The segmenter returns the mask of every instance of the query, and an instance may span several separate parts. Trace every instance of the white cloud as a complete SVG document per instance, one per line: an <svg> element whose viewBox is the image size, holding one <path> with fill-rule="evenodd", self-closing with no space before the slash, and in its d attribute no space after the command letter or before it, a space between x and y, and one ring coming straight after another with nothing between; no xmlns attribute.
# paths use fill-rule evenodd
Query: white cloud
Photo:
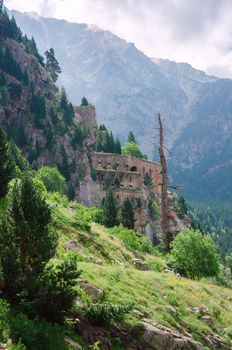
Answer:
<svg viewBox="0 0 232 350"><path fill-rule="evenodd" d="M135 43L137 47L150 56L169 58L178 61L190 62L194 67L202 69L212 74L232 77L232 0L226 0L113 0L35 0L31 1L21 0L4 0L7 7L22 11L34 11L44 16L52 16L58 18L62 18L72 21L96 24L104 29L108 29L127 40Z"/></svg>

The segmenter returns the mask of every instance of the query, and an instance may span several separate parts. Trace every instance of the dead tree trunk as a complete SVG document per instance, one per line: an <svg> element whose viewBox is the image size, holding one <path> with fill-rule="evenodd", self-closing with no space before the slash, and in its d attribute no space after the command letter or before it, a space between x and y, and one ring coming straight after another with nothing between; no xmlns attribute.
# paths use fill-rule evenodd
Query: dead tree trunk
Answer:
<svg viewBox="0 0 232 350"><path fill-rule="evenodd" d="M161 166L162 189L161 205L162 215L162 220L161 224L163 236L164 244L165 242L166 250L169 251L170 249L170 243L171 239L169 229L169 208L168 191L167 189L168 185L168 181L167 168L166 159L164 151L164 145L163 126L162 121L160 113L158 113L159 133L159 149L158 149Z"/></svg>

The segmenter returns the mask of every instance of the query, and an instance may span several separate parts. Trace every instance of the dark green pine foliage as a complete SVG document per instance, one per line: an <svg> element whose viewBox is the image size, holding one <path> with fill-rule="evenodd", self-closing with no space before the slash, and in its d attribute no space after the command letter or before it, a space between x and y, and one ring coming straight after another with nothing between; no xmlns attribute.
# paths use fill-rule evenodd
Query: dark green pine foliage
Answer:
<svg viewBox="0 0 232 350"><path fill-rule="evenodd" d="M59 75L62 71L56 58L55 57L55 53L53 48L51 48L45 52L46 61L45 68L46 70L49 74L53 82L56 82L58 78Z"/></svg>
<svg viewBox="0 0 232 350"><path fill-rule="evenodd" d="M60 108L61 111L65 122L69 125L71 125L74 117L74 110L73 105L69 102L68 101L66 93L64 88L62 88L61 91Z"/></svg>
<svg viewBox="0 0 232 350"><path fill-rule="evenodd" d="M57 240L54 232L50 229L49 225L51 221L51 211L49 207L46 203L40 191L34 184L30 175L26 173L21 180L16 182L11 194L11 203L7 215L6 222L0 227L1 235L0 250L5 282L6 284L6 291L12 296L23 290L33 294L36 290L38 276L41 274L46 264L54 254Z"/></svg>
<svg viewBox="0 0 232 350"><path fill-rule="evenodd" d="M89 105L88 101L86 97L83 97L81 102L81 106L84 107L85 107Z"/></svg>
<svg viewBox="0 0 232 350"><path fill-rule="evenodd" d="M7 193L8 187L8 185L13 176L13 173L14 169L12 160L10 156L8 144L6 139L5 134L1 128L0 129L0 198L5 197Z"/></svg>
<svg viewBox="0 0 232 350"><path fill-rule="evenodd" d="M121 144L118 138L117 137L115 141L114 152L117 154L122 154Z"/></svg>
<svg viewBox="0 0 232 350"><path fill-rule="evenodd" d="M135 221L133 205L131 201L127 196L123 201L121 206L120 215L120 219L122 226L127 228L129 229L133 229L135 225Z"/></svg>
<svg viewBox="0 0 232 350"><path fill-rule="evenodd" d="M116 200L111 189L108 190L103 206L104 218L104 225L107 227L113 227L119 225L118 214L118 205Z"/></svg>
<svg viewBox="0 0 232 350"><path fill-rule="evenodd" d="M121 144L118 138L115 141L114 138L113 133L108 131L104 124L103 124L99 126L98 130L95 144L95 148L97 152L111 153L120 154L122 153L121 146Z"/></svg>
<svg viewBox="0 0 232 350"><path fill-rule="evenodd" d="M72 259L63 261L63 262L56 266L50 265L46 268L40 282L39 301L38 310L39 314L45 317L50 321L60 323L62 323L68 311L73 304L73 302L77 295L76 284L76 280L80 275L81 272L77 270L77 266L76 259L72 258Z"/></svg>
<svg viewBox="0 0 232 350"><path fill-rule="evenodd" d="M136 144L136 140L134 135L132 131L130 131L128 135L128 142L135 142Z"/></svg>

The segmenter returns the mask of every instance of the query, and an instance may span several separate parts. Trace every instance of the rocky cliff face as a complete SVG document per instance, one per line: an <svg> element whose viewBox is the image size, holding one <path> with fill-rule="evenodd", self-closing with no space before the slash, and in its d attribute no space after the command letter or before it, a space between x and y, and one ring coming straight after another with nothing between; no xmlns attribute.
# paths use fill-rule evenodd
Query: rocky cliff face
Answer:
<svg viewBox="0 0 232 350"><path fill-rule="evenodd" d="M45 68L33 54L27 53L24 42L17 41L11 38L6 38L0 41L0 49L3 59L0 69L1 82L0 97L1 104L0 111L0 122L10 138L12 137L35 168L42 165L57 166L66 178L68 182L68 190L71 197L78 196L80 184L83 178L90 176L90 172L89 153L94 144L96 133L96 116L95 107L91 105L83 107L77 107L75 111L66 98L61 107L62 94L55 85L49 78ZM67 121L67 109L71 118Z"/></svg>

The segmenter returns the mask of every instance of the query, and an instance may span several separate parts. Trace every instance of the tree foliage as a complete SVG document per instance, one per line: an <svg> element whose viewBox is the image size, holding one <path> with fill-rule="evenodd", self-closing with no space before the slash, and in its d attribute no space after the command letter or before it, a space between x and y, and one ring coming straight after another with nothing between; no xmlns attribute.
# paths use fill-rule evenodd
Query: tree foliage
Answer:
<svg viewBox="0 0 232 350"><path fill-rule="evenodd" d="M131 201L127 196L123 201L121 205L120 212L120 221L123 227L125 227L129 229L133 229L135 225L135 221L133 205Z"/></svg>
<svg viewBox="0 0 232 350"><path fill-rule="evenodd" d="M171 252L171 256L173 267L179 272L189 278L198 279L203 277L214 276L218 274L219 270L219 261L218 256L216 251L217 247L210 237L202 235L199 231L195 231L191 229L185 229L184 231L177 235L171 245L172 249Z"/></svg>
<svg viewBox="0 0 232 350"><path fill-rule="evenodd" d="M37 282L36 280L48 261L54 254L56 243L56 236L49 226L51 219L51 211L45 201L37 187L34 184L31 177L26 173L21 181L17 180L10 194L11 196L10 206L7 213L3 219L0 228L1 234L0 251L1 261L3 268L5 281L7 290L10 294L14 294L25 289L32 292Z"/></svg>
<svg viewBox="0 0 232 350"><path fill-rule="evenodd" d="M55 57L55 53L53 48L51 48L45 52L46 61L45 66L46 71L48 72L51 77L52 81L55 82L57 81L59 75L62 71L56 58Z"/></svg>
<svg viewBox="0 0 232 350"><path fill-rule="evenodd" d="M118 225L119 224L118 215L118 205L116 200L111 189L108 190L103 206L104 218L104 225L107 227L113 227Z"/></svg>
<svg viewBox="0 0 232 350"><path fill-rule="evenodd" d="M1 128L0 129L0 198L6 196L8 188L8 185L13 176L13 172L14 170L12 158L10 156L9 147L6 139L5 134Z"/></svg>
<svg viewBox="0 0 232 350"><path fill-rule="evenodd" d="M65 180L64 176L61 175L57 168L47 167L49 166L42 166L38 171L38 177L41 179L45 186L48 191L53 192L58 192L61 194L63 194L65 189Z"/></svg>
<svg viewBox="0 0 232 350"><path fill-rule="evenodd" d="M144 158L144 156L141 151L137 144L135 142L131 141L129 142L127 142L122 149L122 154L125 155L134 157L142 159Z"/></svg>
<svg viewBox="0 0 232 350"><path fill-rule="evenodd" d="M103 123L102 125L99 126L96 139L95 146L96 151L100 152L109 153L121 154L122 153L121 144L118 138L114 139L113 133L108 131L108 130Z"/></svg>

